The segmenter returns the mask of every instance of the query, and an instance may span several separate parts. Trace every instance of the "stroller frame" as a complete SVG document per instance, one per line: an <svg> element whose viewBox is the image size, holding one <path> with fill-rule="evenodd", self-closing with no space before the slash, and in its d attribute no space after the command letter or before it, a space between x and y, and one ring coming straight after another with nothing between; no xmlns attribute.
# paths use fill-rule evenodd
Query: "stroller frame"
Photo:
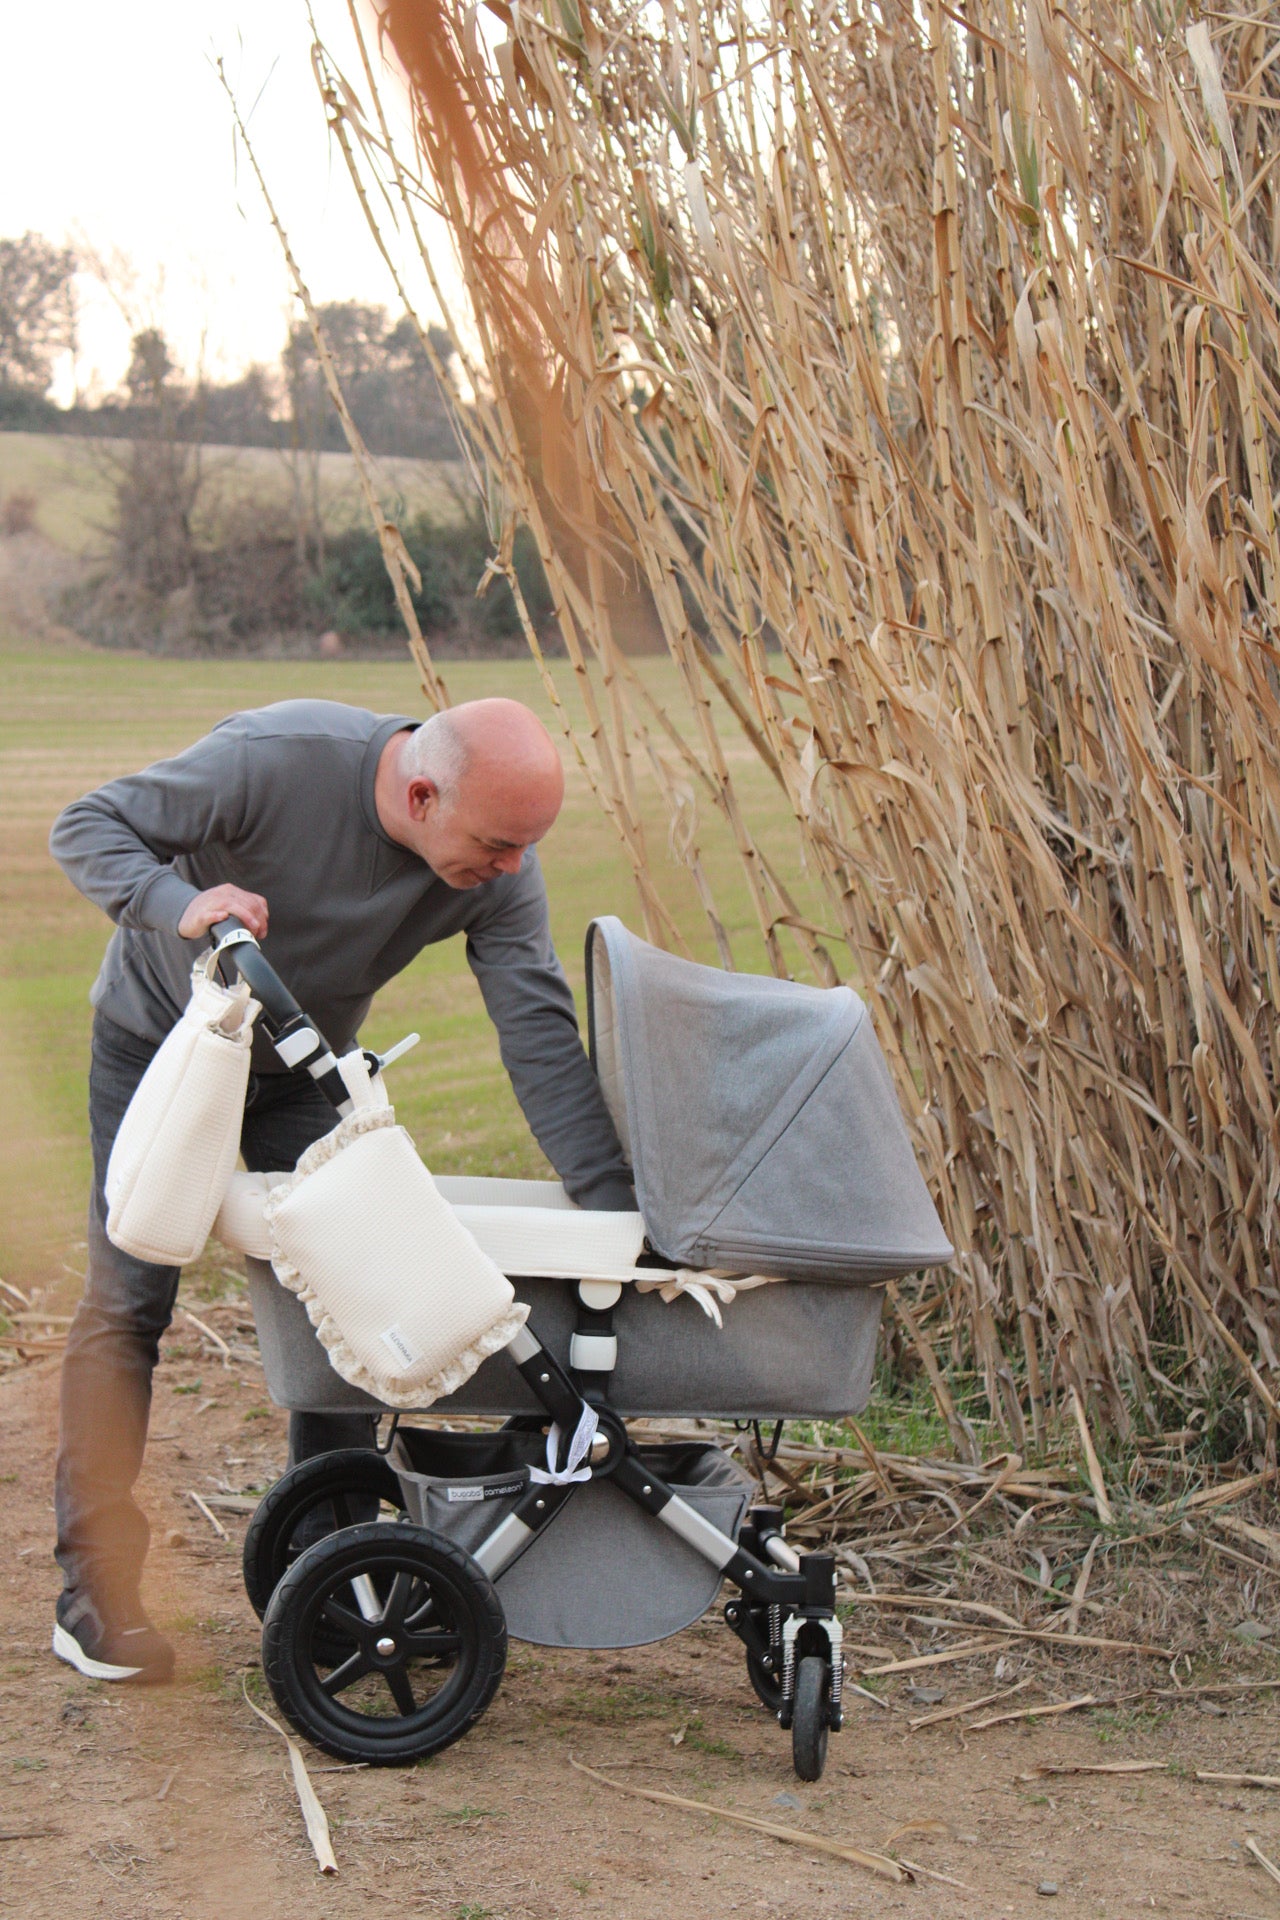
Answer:
<svg viewBox="0 0 1280 1920"><path fill-rule="evenodd" d="M293 1468L265 1498L259 1513L273 1520L272 1557L262 1549L268 1521L251 1523L244 1553L250 1598L264 1615L264 1669L282 1711L312 1742L343 1758L382 1764L409 1763L452 1743L479 1717L497 1689L505 1660L506 1632L493 1582L518 1558L587 1479L610 1479L621 1494L677 1537L739 1590L724 1608L725 1620L746 1648L749 1676L760 1699L792 1733L795 1770L806 1780L821 1777L828 1733L842 1727L842 1628L835 1609L836 1563L830 1552L797 1553L784 1539L782 1507L756 1504L734 1538L711 1523L654 1471L605 1397L609 1373L562 1365L526 1322L505 1349L559 1437L559 1455L547 1475L532 1478L515 1504L469 1554L437 1534L403 1520L360 1525L348 1497L352 1480L403 1507L391 1488L390 1447L320 1456ZM261 1026L287 1067L305 1066L340 1116L350 1105L333 1051L285 987L247 929L230 919L212 929L215 962L235 968L262 1005ZM461 1649L472 1653L473 1684L435 1713L418 1705L405 1670L413 1659L442 1660ZM610 1311L591 1282L578 1282L583 1357L614 1347ZM339 1703L349 1669L352 1680L382 1675L400 1718L349 1714ZM337 1519L357 1519L288 1556L293 1525L325 1503ZM596 1426L586 1459L573 1480L559 1481L573 1437L590 1411ZM330 1647L320 1662L333 1670L312 1685L305 1641L325 1642ZM350 1589L357 1612L334 1601L337 1588ZM379 1072L391 1057L365 1052L371 1070ZM538 1416L519 1416L508 1425L527 1428ZM333 1650L334 1627L345 1637Z"/></svg>

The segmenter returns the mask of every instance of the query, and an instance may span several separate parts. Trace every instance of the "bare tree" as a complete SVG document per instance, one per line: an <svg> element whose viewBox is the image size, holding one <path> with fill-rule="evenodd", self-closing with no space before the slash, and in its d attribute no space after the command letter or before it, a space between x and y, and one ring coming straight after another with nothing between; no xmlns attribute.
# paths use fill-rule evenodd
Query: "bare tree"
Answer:
<svg viewBox="0 0 1280 1920"><path fill-rule="evenodd" d="M203 479L201 449L178 439L177 418L188 395L179 382L167 341L161 329L149 326L135 333L126 383L132 404L134 435L118 464L116 495L116 539L121 573L159 598L190 586L193 573L192 514Z"/></svg>
<svg viewBox="0 0 1280 1920"><path fill-rule="evenodd" d="M38 234L29 232L20 238L0 240L0 383L43 394L50 384L55 357L74 342L74 310L71 280L77 268L76 256L70 249L58 248Z"/></svg>

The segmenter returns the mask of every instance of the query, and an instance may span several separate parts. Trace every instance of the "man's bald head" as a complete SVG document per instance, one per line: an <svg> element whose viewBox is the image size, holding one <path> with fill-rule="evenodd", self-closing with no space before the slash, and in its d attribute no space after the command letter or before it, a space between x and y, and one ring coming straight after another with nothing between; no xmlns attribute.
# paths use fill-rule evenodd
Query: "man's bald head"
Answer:
<svg viewBox="0 0 1280 1920"><path fill-rule="evenodd" d="M508 698L486 698L435 713L409 737L405 768L435 782L443 799L455 802L471 784L481 781L488 792L507 787L514 807L552 805L554 817L563 796L563 778L558 751L542 722L524 704Z"/></svg>
<svg viewBox="0 0 1280 1920"><path fill-rule="evenodd" d="M517 869L527 848L541 839L554 823L564 797L563 771L555 744L538 717L518 701L490 697L439 712L412 733L396 735L385 750L379 772L378 799L380 817L392 837L416 852L451 885L465 888Z"/></svg>

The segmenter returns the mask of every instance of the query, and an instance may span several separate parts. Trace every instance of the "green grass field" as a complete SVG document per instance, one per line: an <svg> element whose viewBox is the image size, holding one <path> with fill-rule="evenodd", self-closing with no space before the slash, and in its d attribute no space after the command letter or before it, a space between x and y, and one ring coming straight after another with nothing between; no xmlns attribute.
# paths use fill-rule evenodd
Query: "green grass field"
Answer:
<svg viewBox="0 0 1280 1920"><path fill-rule="evenodd" d="M126 443L22 432L0 432L0 498L17 493L30 495L36 503L36 526L47 539L74 556L93 557L105 544L112 512L113 470ZM283 509L293 496L288 455L271 449L210 447L200 452L206 476L197 519L214 527L224 506ZM457 518L466 477L462 464L387 458L376 462L381 495L396 514L411 516L424 510L443 522ZM333 531L360 521L365 511L352 458L343 452L319 454L319 492L326 523Z"/></svg>
<svg viewBox="0 0 1280 1920"><path fill-rule="evenodd" d="M0 1059L0 1275L25 1287L62 1281L74 1295L88 1168L85 1117L89 990L109 928L99 912L76 894L47 855L47 831L60 808L84 790L178 750L232 710L297 696L330 697L384 711L425 712L410 662L180 661L41 645L0 632ZM391 1096L431 1166L439 1171L535 1174L546 1170L501 1069L495 1040L458 940L427 950L380 996L362 1037L382 1046L417 1028L423 1043L390 1073ZM581 996L583 933L593 914L613 912L641 930L631 872L578 767L567 759L569 786L563 815L543 848L557 947ZM705 858L742 966L762 966L764 957L732 849L709 837ZM454 700L500 691L526 700L551 719L532 662L447 663L444 668ZM794 876L793 834L778 795L744 749L733 753L745 800L768 851ZM695 952L710 961L715 951L686 874L669 858L655 801L651 837L652 859ZM666 660L644 663L668 703L678 702L674 669Z"/></svg>

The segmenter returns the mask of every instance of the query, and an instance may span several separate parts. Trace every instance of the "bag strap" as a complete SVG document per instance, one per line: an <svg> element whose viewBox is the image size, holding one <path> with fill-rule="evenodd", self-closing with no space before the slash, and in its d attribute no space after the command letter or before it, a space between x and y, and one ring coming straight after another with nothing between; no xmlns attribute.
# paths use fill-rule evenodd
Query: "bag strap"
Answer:
<svg viewBox="0 0 1280 1920"><path fill-rule="evenodd" d="M389 1108L389 1098L381 1076L371 1076L366 1056L360 1048L354 1048L337 1061L337 1069L356 1112Z"/></svg>
<svg viewBox="0 0 1280 1920"><path fill-rule="evenodd" d="M241 978L234 987L226 987L212 972L208 961L217 957L212 954L196 961L193 967L191 998L184 1017L233 1038L248 1035L261 1009L260 1003L253 999L249 984Z"/></svg>

